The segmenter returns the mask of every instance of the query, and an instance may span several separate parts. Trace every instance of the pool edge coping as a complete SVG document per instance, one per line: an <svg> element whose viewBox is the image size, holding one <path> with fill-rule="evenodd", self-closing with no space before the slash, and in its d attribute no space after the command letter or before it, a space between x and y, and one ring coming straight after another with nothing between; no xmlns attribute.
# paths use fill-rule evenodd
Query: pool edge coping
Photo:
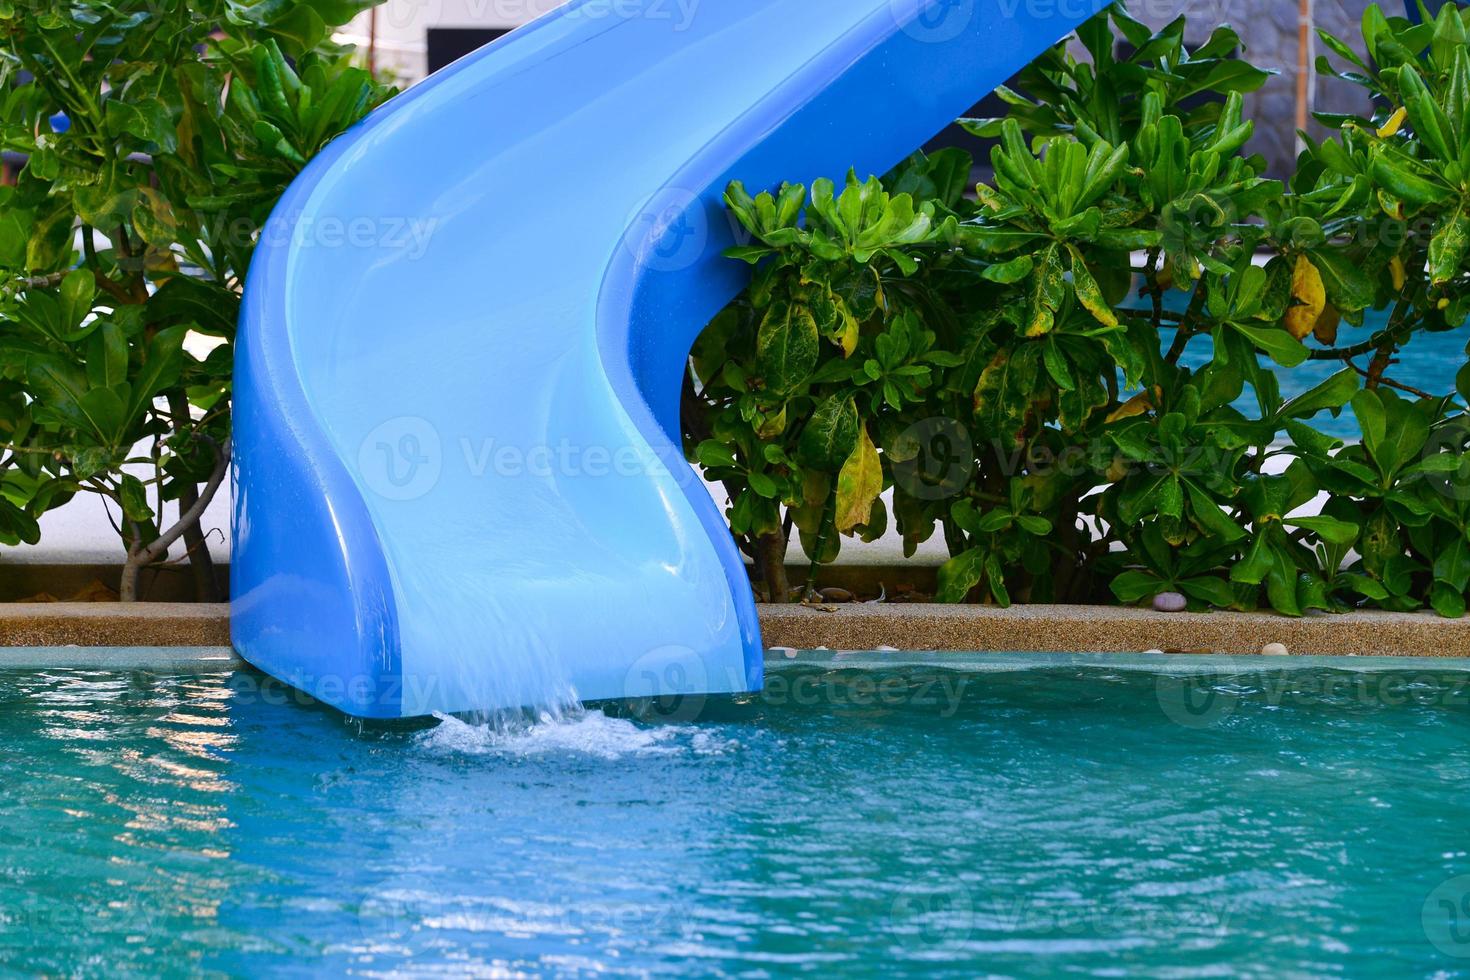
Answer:
<svg viewBox="0 0 1470 980"><path fill-rule="evenodd" d="M1470 658L1470 619L1448 620L1429 612L1403 613L1364 611L1292 619L1269 613L1161 613L1146 609L1094 606L1027 605L1008 608L898 603L855 603L836 605L760 605L758 609L769 656L780 658L789 650L903 651L910 652L1138 654L1153 651L1176 654L1261 655L1266 644L1281 643L1294 655L1443 658ZM42 659L57 666L68 662L60 650L89 647L130 648L163 660L220 662L220 651L229 649L229 604L164 603L0 603L0 667L15 665L19 656L6 656L6 648L56 649ZM186 648L203 651L195 656L183 653Z"/></svg>

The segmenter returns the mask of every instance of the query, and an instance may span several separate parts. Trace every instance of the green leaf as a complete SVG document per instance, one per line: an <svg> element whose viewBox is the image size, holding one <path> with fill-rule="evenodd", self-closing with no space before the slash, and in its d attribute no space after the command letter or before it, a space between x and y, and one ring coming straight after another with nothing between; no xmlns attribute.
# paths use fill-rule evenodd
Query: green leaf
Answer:
<svg viewBox="0 0 1470 980"><path fill-rule="evenodd" d="M1042 343L1043 362L1049 374L1057 385L1063 391L1075 391L1077 384L1065 356L1051 337Z"/></svg>
<svg viewBox="0 0 1470 980"><path fill-rule="evenodd" d="M127 407L127 424L131 425L163 390L177 381L181 373L183 356L182 343L187 332L187 327L177 326L159 331L145 348L143 362L132 383L132 396Z"/></svg>
<svg viewBox="0 0 1470 980"><path fill-rule="evenodd" d="M1269 355L1275 361L1285 367L1296 367L1308 359L1309 353L1306 347L1289 333L1275 326L1261 326L1232 322L1228 325L1249 340L1255 347Z"/></svg>
<svg viewBox="0 0 1470 980"><path fill-rule="evenodd" d="M1361 32L1366 49L1370 58L1382 65L1384 59L1380 56L1379 45L1381 40L1391 37L1392 32L1387 20L1377 3L1371 3L1365 8L1361 21Z"/></svg>
<svg viewBox="0 0 1470 980"><path fill-rule="evenodd" d="M820 334L812 311L804 304L783 301L772 305L758 328L756 351L768 390L776 394L788 394L806 381L816 366L819 354Z"/></svg>
<svg viewBox="0 0 1470 980"><path fill-rule="evenodd" d="M80 403L88 388L86 376L77 366L52 354L33 354L26 361L26 378L35 394L39 409L46 410L76 429L92 430L92 424Z"/></svg>
<svg viewBox="0 0 1470 980"><path fill-rule="evenodd" d="M145 98L131 104L116 97L107 99L105 112L107 128L115 136L132 135L145 144L150 144L160 153L173 153L178 149L177 133L173 120L166 106L159 99Z"/></svg>
<svg viewBox="0 0 1470 980"><path fill-rule="evenodd" d="M1274 556L1271 549L1268 535L1258 530L1253 538L1245 556L1231 568L1230 581L1254 585L1260 584L1265 578L1274 560Z"/></svg>
<svg viewBox="0 0 1470 980"><path fill-rule="evenodd" d="M1443 546L1435 557L1433 571L1436 580L1447 584L1462 595L1470 584L1470 542L1464 533L1451 533L1449 543Z"/></svg>
<svg viewBox="0 0 1470 980"><path fill-rule="evenodd" d="M1213 499L1191 480L1187 480L1182 482L1189 499L1191 510L1196 524L1204 531L1222 542L1231 542L1244 537L1246 532L1228 515L1218 502Z"/></svg>
<svg viewBox="0 0 1470 980"><path fill-rule="evenodd" d="M953 233L957 244L968 252L987 255L1001 255L1036 243L1044 239L1040 233L1013 228L973 225L963 225L956 228Z"/></svg>
<svg viewBox="0 0 1470 980"><path fill-rule="evenodd" d="M1110 589L1119 601L1126 604L1134 604L1144 599L1149 599L1161 592L1167 591L1169 584L1150 572L1135 569L1122 572L1111 581Z"/></svg>
<svg viewBox="0 0 1470 980"><path fill-rule="evenodd" d="M1361 388L1360 376L1351 368L1345 368L1284 404L1277 414L1278 418L1307 419L1321 411L1339 409L1350 401Z"/></svg>
<svg viewBox="0 0 1470 980"><path fill-rule="evenodd" d="M1348 547L1356 543L1360 530L1360 525L1327 516L1288 517L1282 522L1311 532L1329 544Z"/></svg>
<svg viewBox="0 0 1470 980"><path fill-rule="evenodd" d="M110 387L127 381L128 353L127 339L120 328L113 322L104 322L87 339L86 371L89 384L93 387Z"/></svg>
<svg viewBox="0 0 1470 980"><path fill-rule="evenodd" d="M732 468L736 466L736 460L733 450L728 446L715 440L704 440L696 447L696 458L700 465L710 469L723 468Z"/></svg>
<svg viewBox="0 0 1470 980"><path fill-rule="evenodd" d="M992 552L987 555L985 563L986 583L996 604L1003 608L1010 607L1011 600L1004 581L1004 569L1001 563L1000 553Z"/></svg>
<svg viewBox="0 0 1470 980"><path fill-rule="evenodd" d="M1159 514L1172 518L1181 518L1183 511L1184 494L1179 478L1171 475L1161 483L1158 489L1157 508Z"/></svg>
<svg viewBox="0 0 1470 980"><path fill-rule="evenodd" d="M61 313L65 330L69 332L76 329L91 311L96 293L95 279L91 271L84 269L75 269L68 273L61 283L59 291L62 303Z"/></svg>
<svg viewBox="0 0 1470 980"><path fill-rule="evenodd" d="M774 479L762 472L753 471L747 474L747 479L751 489L762 498L773 499L779 496L779 489Z"/></svg>
<svg viewBox="0 0 1470 980"><path fill-rule="evenodd" d="M1351 402L1356 418L1361 429L1364 443L1371 453L1374 446L1381 446L1385 439L1387 423L1385 410L1377 391L1361 390L1352 397Z"/></svg>
<svg viewBox="0 0 1470 980"><path fill-rule="evenodd" d="M1339 577L1346 586L1364 597L1377 601L1389 599L1389 592L1381 583L1367 576L1354 573L1346 573Z"/></svg>
<svg viewBox="0 0 1470 980"><path fill-rule="evenodd" d="M1179 591L1190 597L1198 600L1218 609L1228 609L1236 604L1235 592L1229 582L1213 576L1203 576L1185 579L1178 582Z"/></svg>
<svg viewBox="0 0 1470 980"><path fill-rule="evenodd" d="M1018 515L1015 522L1029 534L1036 536L1045 536L1050 534L1053 528L1051 520L1034 515Z"/></svg>
<svg viewBox="0 0 1470 980"><path fill-rule="evenodd" d="M1466 599L1463 591L1457 591L1443 582L1436 581L1432 586L1430 596L1430 604L1441 617L1456 619L1462 618L1466 612Z"/></svg>
<svg viewBox="0 0 1470 980"><path fill-rule="evenodd" d="M120 482L120 501L124 516L128 520L139 523L145 523L153 520L154 514L149 504L145 486L136 476L123 473Z"/></svg>
<svg viewBox="0 0 1470 980"><path fill-rule="evenodd" d="M1406 109L1415 134L1436 157L1444 161L1456 160L1460 154L1450 146L1453 135L1453 125L1412 65L1405 65L1399 70L1398 80Z"/></svg>
<svg viewBox="0 0 1470 980"><path fill-rule="evenodd" d="M1340 250L1325 247L1311 249L1308 253L1321 278L1329 302L1342 313L1353 313L1370 307L1374 300L1374 284L1359 262L1355 262Z"/></svg>
<svg viewBox="0 0 1470 980"><path fill-rule="evenodd" d="M986 574L985 550L980 548L971 548L948 560L938 571L938 585L936 599L943 603L960 603L982 580Z"/></svg>
<svg viewBox="0 0 1470 980"><path fill-rule="evenodd" d="M1276 611L1285 615L1297 617L1302 614L1299 593L1298 569L1290 554L1281 549L1274 549L1273 559L1266 576L1266 587L1268 600Z"/></svg>
<svg viewBox="0 0 1470 980"><path fill-rule="evenodd" d="M72 193L76 212L87 224L103 229L114 228L124 223L131 214L137 195L134 188L116 188L105 174L98 183L79 187ZM67 218L72 219L73 215L68 214Z"/></svg>
<svg viewBox="0 0 1470 980"><path fill-rule="evenodd" d="M986 511L979 519L976 525L976 533L989 534L1001 532L1009 529L1014 524L1014 516L1007 510L999 508Z"/></svg>
<svg viewBox="0 0 1470 980"><path fill-rule="evenodd" d="M798 460L802 465L830 472L839 471L857 445L860 425L857 408L851 396L831 395L819 403L803 430L799 439L797 449Z"/></svg>
<svg viewBox="0 0 1470 980"><path fill-rule="evenodd" d="M124 384L116 388L91 388L80 397L80 404L104 446L117 446L124 441L124 427L128 420L126 415L127 407L124 397L119 392L128 392L128 386Z"/></svg>
<svg viewBox="0 0 1470 980"><path fill-rule="evenodd" d="M327 37L328 27L320 14L310 6L304 3L294 7L288 15L269 26L272 33L286 43L287 50L295 54L305 53L318 47Z"/></svg>
<svg viewBox="0 0 1470 980"><path fill-rule="evenodd" d="M987 266L981 273L981 278L1001 284L1012 284L1020 281L1027 277L1033 271L1034 261L1030 255L1022 255L1008 261Z"/></svg>
<svg viewBox="0 0 1470 980"><path fill-rule="evenodd" d="M1439 181L1417 174L1405 160L1394 157L1386 151L1379 150L1373 153L1370 162L1370 174L1380 187L1395 198L1419 206L1440 205L1449 201L1454 194L1453 189Z"/></svg>
<svg viewBox="0 0 1470 980"><path fill-rule="evenodd" d="M1365 72L1369 70L1367 66L1359 55L1347 44L1333 35L1322 29L1317 29L1317 35L1324 45L1340 57Z"/></svg>

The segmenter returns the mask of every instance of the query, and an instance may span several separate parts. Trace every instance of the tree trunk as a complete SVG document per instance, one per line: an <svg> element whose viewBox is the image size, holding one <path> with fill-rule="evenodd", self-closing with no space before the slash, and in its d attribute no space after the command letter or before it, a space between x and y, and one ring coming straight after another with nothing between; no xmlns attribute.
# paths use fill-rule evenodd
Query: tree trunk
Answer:
<svg viewBox="0 0 1470 980"><path fill-rule="evenodd" d="M766 588L768 603L784 603L788 601L790 592L786 569L786 557L788 546L788 540L784 534L774 533L759 536L755 541L757 566Z"/></svg>
<svg viewBox="0 0 1470 980"><path fill-rule="evenodd" d="M199 534L199 522L203 513L223 482L229 467L232 441L228 437L217 451L216 466L202 492L195 495L194 502L186 508L181 507L180 519L147 546L142 546L135 536L129 544L128 556L122 570L119 591L119 600L129 602L137 600L139 574L143 568L166 557L170 545L191 530Z"/></svg>
<svg viewBox="0 0 1470 980"><path fill-rule="evenodd" d="M188 555L196 602L217 602L220 596L217 576L207 540L198 519L185 526L182 537ZM190 411L187 395L179 390L168 395L169 412L175 419L186 418ZM194 508L199 499L198 486L190 482L181 492L178 503L181 515Z"/></svg>

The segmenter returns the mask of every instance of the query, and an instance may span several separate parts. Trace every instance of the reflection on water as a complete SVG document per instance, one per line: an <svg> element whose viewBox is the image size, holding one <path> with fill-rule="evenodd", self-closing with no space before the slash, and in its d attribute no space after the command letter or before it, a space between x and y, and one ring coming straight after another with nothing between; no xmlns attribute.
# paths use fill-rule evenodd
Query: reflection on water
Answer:
<svg viewBox="0 0 1470 980"><path fill-rule="evenodd" d="M574 710L556 718L366 727L286 695L263 693L257 676L54 671L0 674L0 973L159 975L294 973L683 972L1061 972L1426 975L1470 957L1470 915L1470 830L1462 810L1470 784L1470 713L1463 674L1422 669L1370 674L1315 668L1287 673L1155 673L1069 665L999 670L831 671L801 664L776 673L766 696L708 702L694 724L654 724L610 710Z"/></svg>

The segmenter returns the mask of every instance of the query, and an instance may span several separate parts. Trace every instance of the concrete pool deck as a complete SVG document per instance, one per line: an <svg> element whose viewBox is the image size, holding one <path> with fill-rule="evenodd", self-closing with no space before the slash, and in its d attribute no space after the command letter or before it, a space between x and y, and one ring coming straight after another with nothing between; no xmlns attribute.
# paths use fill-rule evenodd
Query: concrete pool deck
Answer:
<svg viewBox="0 0 1470 980"><path fill-rule="evenodd" d="M762 605L759 610L766 644L781 657L785 650L868 650L1122 654L1146 653L1259 655L1268 644L1283 644L1291 655L1470 658L1470 618L1449 621L1430 612L1408 613L1361 611L1293 619L1267 613L1161 613L1144 609L1084 606L1017 606L1009 609L912 603L855 603L817 607ZM59 648L44 658L51 665L86 665L84 648L196 649L215 659L230 646L228 604L156 603L0 603L0 666L32 666L36 648Z"/></svg>

